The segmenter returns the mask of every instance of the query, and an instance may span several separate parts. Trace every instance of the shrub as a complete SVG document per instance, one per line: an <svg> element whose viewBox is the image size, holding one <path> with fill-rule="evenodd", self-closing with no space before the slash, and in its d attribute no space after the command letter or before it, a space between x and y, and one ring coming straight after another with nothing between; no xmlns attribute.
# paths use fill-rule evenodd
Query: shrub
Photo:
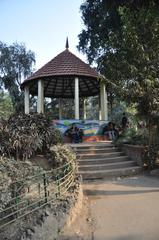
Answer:
<svg viewBox="0 0 159 240"><path fill-rule="evenodd" d="M56 142L60 141L60 134L56 133L59 131L50 127L50 122L44 115L40 114L14 114L7 120L0 120L0 154L5 155L10 157L12 156L18 159L25 159L29 158L33 155L38 151L43 151L41 152L47 151L52 144Z"/></svg>
<svg viewBox="0 0 159 240"><path fill-rule="evenodd" d="M50 145L55 145L63 143L63 140L60 130L59 130L55 128L52 128L50 129L51 133L51 140Z"/></svg>
<svg viewBox="0 0 159 240"><path fill-rule="evenodd" d="M156 162L159 158L159 143L152 143L151 145L146 148L145 153L143 159L144 166L145 164L148 168L149 169L151 170L155 168L156 166Z"/></svg>
<svg viewBox="0 0 159 240"><path fill-rule="evenodd" d="M116 141L116 144L124 144L122 143L132 144L147 145L148 143L148 130L145 128L137 129L131 128L129 128L124 130Z"/></svg>
<svg viewBox="0 0 159 240"><path fill-rule="evenodd" d="M74 167L75 167L76 163L76 155L72 150L71 148L65 145L54 145L51 149L47 156L48 158L49 163L51 164L53 168L56 168L62 166L67 163L70 162L71 162Z"/></svg>
<svg viewBox="0 0 159 240"><path fill-rule="evenodd" d="M43 171L43 169L37 166L33 166L29 161L22 162L24 161L16 161L15 159L11 158L9 159L5 157L0 157L0 204L0 209L4 208L9 202L12 198L16 189L17 192L21 191L25 187L23 182L22 179L36 174L42 171ZM14 182L15 184L12 183Z"/></svg>

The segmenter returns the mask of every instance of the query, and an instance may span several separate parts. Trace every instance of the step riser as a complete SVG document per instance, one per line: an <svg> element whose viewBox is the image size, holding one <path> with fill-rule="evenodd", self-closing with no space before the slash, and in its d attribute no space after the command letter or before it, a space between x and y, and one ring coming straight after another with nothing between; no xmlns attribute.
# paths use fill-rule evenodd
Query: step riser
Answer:
<svg viewBox="0 0 159 240"><path fill-rule="evenodd" d="M114 148L114 145L110 144L111 145L102 145L88 146L83 146L75 145L77 146L72 146L72 149L81 150L91 150L102 149L100 150L108 148Z"/></svg>
<svg viewBox="0 0 159 240"><path fill-rule="evenodd" d="M80 152L80 154L75 152L77 157L80 158L81 157L88 158L92 157L90 158L106 157L107 157L108 152L109 154L114 153L118 152L117 151L116 149L111 150L113 151L107 150L104 151L106 152L98 153L100 152L96 153L95 152L83 153L81 154Z"/></svg>
<svg viewBox="0 0 159 240"><path fill-rule="evenodd" d="M141 168L137 168L139 169L127 170L124 169L118 172L116 172L112 170L111 172L107 173L108 172L102 173L90 173L92 174L88 173L90 174L84 173L82 173L82 176L83 180L96 179L111 178L121 177L128 176L132 176L137 174L141 172Z"/></svg>
<svg viewBox="0 0 159 240"><path fill-rule="evenodd" d="M82 155L87 154L85 155L94 154L101 154L108 153L117 152L118 150L114 148L110 149L106 149L98 150L91 150L87 151L89 150L85 151L74 151L77 155L81 155L84 154Z"/></svg>
<svg viewBox="0 0 159 240"><path fill-rule="evenodd" d="M126 163L128 162L124 163L117 163L114 165L108 165L108 167L106 163L106 165L97 165L99 166L95 165L94 166L92 165L85 166L83 165L84 166L79 166L79 171L92 171L90 170L94 171L103 170L116 169L130 167L135 166L135 162Z"/></svg>
<svg viewBox="0 0 159 240"><path fill-rule="evenodd" d="M91 164L89 165L97 164L101 164L114 163L123 161L127 161L129 160L128 157L123 158L121 159L122 158L117 159L119 158L109 159L110 158L106 159L95 159L87 160L89 159L82 160L78 160L79 166L87 165Z"/></svg>
<svg viewBox="0 0 159 240"><path fill-rule="evenodd" d="M108 158L112 155L113 158L114 156L115 158L116 154L120 154L124 155L124 153L120 152L122 153L116 152L105 152L107 153L95 154L76 154L77 158L80 159L88 159L97 158L95 159L100 158Z"/></svg>
<svg viewBox="0 0 159 240"><path fill-rule="evenodd" d="M105 147L114 146L112 142L102 142L104 143L96 142L90 142L92 143L86 142L88 143L85 142L83 143L72 143L68 145L71 146L73 148L86 148L93 147L91 148L98 147Z"/></svg>
<svg viewBox="0 0 159 240"><path fill-rule="evenodd" d="M84 145L86 144L78 145L80 144L76 144L71 146L73 148L75 148L81 150L82 149L86 150L87 149L98 149L109 148L113 148L116 147L112 144L108 144L104 145L106 144L100 145L96 144L90 145Z"/></svg>
<svg viewBox="0 0 159 240"><path fill-rule="evenodd" d="M118 157L125 156L125 154L121 152L117 152L115 153L111 153L103 154L99 155L101 154L96 155L98 154L94 155L77 155L77 159L85 160L86 159L91 159L89 160L96 159L106 159Z"/></svg>

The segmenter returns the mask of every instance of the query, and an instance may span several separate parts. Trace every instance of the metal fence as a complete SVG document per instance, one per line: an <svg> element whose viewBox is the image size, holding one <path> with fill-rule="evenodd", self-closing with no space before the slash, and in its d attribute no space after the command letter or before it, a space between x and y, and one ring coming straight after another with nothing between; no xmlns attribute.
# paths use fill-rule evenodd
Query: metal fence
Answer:
<svg viewBox="0 0 159 240"><path fill-rule="evenodd" d="M75 178L75 171L76 166L74 162L68 162L68 163L58 168L54 169L50 171L44 171L39 173L38 175L30 176L26 178L19 181L13 182L11 183L9 188L10 198L8 202L7 202L5 206L1 207L0 212L0 228L1 228L35 211L62 196L67 192Z"/></svg>

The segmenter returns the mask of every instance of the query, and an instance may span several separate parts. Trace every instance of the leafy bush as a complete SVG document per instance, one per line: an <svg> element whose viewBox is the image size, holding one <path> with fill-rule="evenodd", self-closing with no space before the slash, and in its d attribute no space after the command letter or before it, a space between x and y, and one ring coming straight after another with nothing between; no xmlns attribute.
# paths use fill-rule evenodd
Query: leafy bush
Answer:
<svg viewBox="0 0 159 240"><path fill-rule="evenodd" d="M155 168L156 166L156 162L159 158L159 143L153 143L148 147L146 148L145 153L143 158L143 162L150 170Z"/></svg>
<svg viewBox="0 0 159 240"><path fill-rule="evenodd" d="M48 150L51 145L56 143L61 142L60 135L56 129L50 127L50 122L44 115L40 114L14 114L7 120L0 120L0 154L3 155L16 157L16 159L25 159L29 158L33 155L38 151L42 151L43 152Z"/></svg>
<svg viewBox="0 0 159 240"><path fill-rule="evenodd" d="M51 145L54 145L63 143L63 139L60 131L56 128L52 128L50 129L51 133Z"/></svg>
<svg viewBox="0 0 159 240"><path fill-rule="evenodd" d="M23 162L24 161L16 161L15 159L11 158L9 159L5 157L0 157L0 203L0 209L4 208L9 202L13 196L15 189L16 191L15 187L21 191L24 187L22 179L36 174L43 170L43 169L37 166L33 166L31 162L27 161ZM12 183L15 182L15 184Z"/></svg>
<svg viewBox="0 0 159 240"><path fill-rule="evenodd" d="M149 142L147 147L145 153L143 160L144 163L150 170L156 168L154 167L158 167L157 162L159 162L159 118L158 116L154 116L151 120L151 121L149 125Z"/></svg>
<svg viewBox="0 0 159 240"><path fill-rule="evenodd" d="M51 164L53 168L56 168L62 166L67 163L70 162L71 162L74 167L75 167L76 163L76 155L72 150L71 148L65 145L54 145L51 149L47 156L48 158L49 163Z"/></svg>
<svg viewBox="0 0 159 240"><path fill-rule="evenodd" d="M137 129L131 128L127 128L129 129L125 129L116 141L116 144L121 144L125 143L130 144L135 144L144 145L148 144L148 130L145 128Z"/></svg>

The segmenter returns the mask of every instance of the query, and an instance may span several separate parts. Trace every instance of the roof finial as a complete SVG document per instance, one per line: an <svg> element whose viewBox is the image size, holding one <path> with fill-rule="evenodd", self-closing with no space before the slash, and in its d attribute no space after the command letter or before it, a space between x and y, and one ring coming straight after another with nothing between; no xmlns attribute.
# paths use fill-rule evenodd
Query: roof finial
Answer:
<svg viewBox="0 0 159 240"><path fill-rule="evenodd" d="M66 39L66 46L65 46L67 50L69 47L68 36Z"/></svg>

